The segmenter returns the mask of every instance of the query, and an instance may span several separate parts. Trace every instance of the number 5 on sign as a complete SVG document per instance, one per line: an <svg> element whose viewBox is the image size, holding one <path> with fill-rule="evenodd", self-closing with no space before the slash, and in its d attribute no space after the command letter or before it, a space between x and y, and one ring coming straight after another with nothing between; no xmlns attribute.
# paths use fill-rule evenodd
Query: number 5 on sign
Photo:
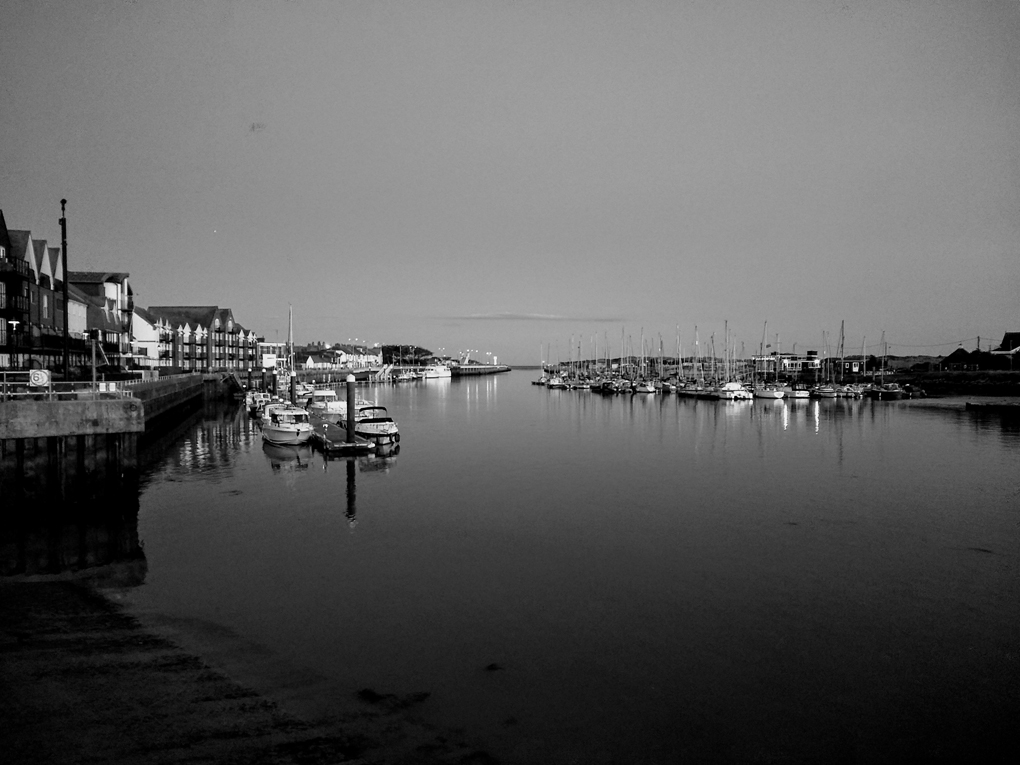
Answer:
<svg viewBox="0 0 1020 765"><path fill-rule="evenodd" d="M47 370L31 370L29 374L29 382L30 386L39 387L44 387L50 385L50 372Z"/></svg>

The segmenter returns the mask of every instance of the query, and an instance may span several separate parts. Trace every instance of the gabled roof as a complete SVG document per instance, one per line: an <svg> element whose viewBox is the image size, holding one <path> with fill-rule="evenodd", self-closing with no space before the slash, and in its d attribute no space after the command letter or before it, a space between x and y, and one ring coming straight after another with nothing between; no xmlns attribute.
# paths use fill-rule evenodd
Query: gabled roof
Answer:
<svg viewBox="0 0 1020 765"><path fill-rule="evenodd" d="M52 278L52 273L50 269L50 264L47 255L47 240L32 239L35 268L37 275L47 274Z"/></svg>
<svg viewBox="0 0 1020 765"><path fill-rule="evenodd" d="M32 253L30 250L31 234L29 231L19 230L9 230L9 236L11 243L11 255L17 258L28 261L34 271L34 263L31 259Z"/></svg>
<svg viewBox="0 0 1020 765"><path fill-rule="evenodd" d="M57 280L63 281L63 268L62 251L60 247L53 246L48 248L48 256L50 264L50 272L53 278Z"/></svg>

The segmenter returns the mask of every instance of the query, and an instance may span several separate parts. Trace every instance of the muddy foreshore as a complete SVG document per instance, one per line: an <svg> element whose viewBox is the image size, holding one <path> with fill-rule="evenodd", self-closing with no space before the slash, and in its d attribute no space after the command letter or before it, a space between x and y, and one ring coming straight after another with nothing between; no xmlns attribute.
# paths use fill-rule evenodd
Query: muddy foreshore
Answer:
<svg viewBox="0 0 1020 765"><path fill-rule="evenodd" d="M276 658L211 625L186 624L153 614L133 614L119 603L116 591L104 592L78 581L0 581L0 749L5 763L243 763L316 765L320 763L496 763L488 753L414 718L415 709L428 694L393 695L371 689L336 689L327 681L284 665Z"/></svg>

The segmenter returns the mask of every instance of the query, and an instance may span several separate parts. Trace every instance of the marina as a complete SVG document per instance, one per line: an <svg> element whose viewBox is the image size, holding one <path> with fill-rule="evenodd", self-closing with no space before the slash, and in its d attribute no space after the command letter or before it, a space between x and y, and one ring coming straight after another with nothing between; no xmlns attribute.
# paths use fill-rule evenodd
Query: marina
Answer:
<svg viewBox="0 0 1020 765"><path fill-rule="evenodd" d="M1014 567L1017 543L1014 467L1020 448L1020 428L1011 413L967 410L965 399L828 399L727 401L668 395L602 396L583 391L535 391L536 370L408 386L358 386L358 396L383 401L405 436L401 450L332 459L307 445L267 454L256 421L243 410L195 423L142 472L136 536L144 544L145 584L121 593L132 610L214 623L289 663L328 677L331 693L430 694L414 713L431 725L458 729L502 763L594 761L608 751L616 761L747 759L756 753L798 761L839 759L851 739L858 751L897 758L927 746L955 754L1007 747L1016 713L1017 668L1009 658L1020 598Z"/></svg>

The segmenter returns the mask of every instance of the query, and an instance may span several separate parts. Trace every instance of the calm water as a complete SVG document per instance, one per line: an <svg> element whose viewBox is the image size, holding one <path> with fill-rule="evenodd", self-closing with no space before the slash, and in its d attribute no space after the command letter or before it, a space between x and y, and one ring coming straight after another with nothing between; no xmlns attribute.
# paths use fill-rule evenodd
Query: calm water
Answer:
<svg viewBox="0 0 1020 765"><path fill-rule="evenodd" d="M1020 575L1020 432L1014 420L879 402L706 402L668 397L610 397L530 386L531 371L493 377L359 389L359 395L377 396L402 428L396 455L327 463L311 450L264 449L257 427L242 413L187 429L143 481L137 528L149 570L131 598L141 606L224 625L293 662L332 677L343 692L369 687L381 693L432 692L420 712L429 722L461 729L504 762L727 761L901 761L905 758L954 758L1009 739L1020 708Z"/></svg>

